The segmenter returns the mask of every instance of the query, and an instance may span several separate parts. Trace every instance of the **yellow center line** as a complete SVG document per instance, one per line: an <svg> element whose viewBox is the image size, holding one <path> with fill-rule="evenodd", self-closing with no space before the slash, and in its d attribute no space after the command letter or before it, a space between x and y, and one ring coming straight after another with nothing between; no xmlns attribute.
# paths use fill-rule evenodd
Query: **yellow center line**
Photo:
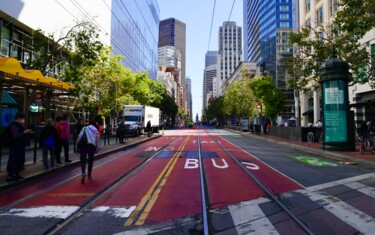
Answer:
<svg viewBox="0 0 375 235"><path fill-rule="evenodd" d="M178 158L181 154L181 150L184 148L190 137L189 135L184 141L178 150L161 172L158 177L145 195L140 202L136 208L128 218L123 226L131 226L139 212L141 212L140 217L136 223L137 226L143 225L144 222L151 210L155 203L162 188L165 184L168 178L176 163ZM141 211L146 204L146 208L145 208L142 213ZM159 183L159 186L156 191L155 189Z"/></svg>

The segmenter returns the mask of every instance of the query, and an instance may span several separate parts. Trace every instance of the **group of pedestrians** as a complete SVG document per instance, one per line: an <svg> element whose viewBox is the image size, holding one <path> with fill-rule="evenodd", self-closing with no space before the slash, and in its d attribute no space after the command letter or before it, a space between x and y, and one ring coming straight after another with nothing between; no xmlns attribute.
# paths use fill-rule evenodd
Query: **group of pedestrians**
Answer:
<svg viewBox="0 0 375 235"><path fill-rule="evenodd" d="M64 159L65 163L73 162L69 158L70 126L67 115L56 117L56 122L54 123L52 119L47 120L45 127L41 131L38 142L42 151L42 156L44 169L47 170L56 166L62 164L61 158L61 154L64 148ZM7 166L8 175L6 181L10 182L19 180L23 178L19 173L24 169L25 160L26 146L30 146L30 133L32 133L31 129L26 129L24 124L25 122L25 114L21 113L17 113L15 116L15 120L11 123L4 133L7 135L9 142L9 158ZM98 124L95 119L90 120L89 124L86 126L83 125L83 120L79 119L76 126L76 131L75 135L78 143L83 137L86 140L79 150L82 173L82 182L84 182L86 175L86 160L88 163L88 174L90 180L93 166L94 154L99 151L100 141L99 129ZM48 160L48 154L50 157L50 164Z"/></svg>

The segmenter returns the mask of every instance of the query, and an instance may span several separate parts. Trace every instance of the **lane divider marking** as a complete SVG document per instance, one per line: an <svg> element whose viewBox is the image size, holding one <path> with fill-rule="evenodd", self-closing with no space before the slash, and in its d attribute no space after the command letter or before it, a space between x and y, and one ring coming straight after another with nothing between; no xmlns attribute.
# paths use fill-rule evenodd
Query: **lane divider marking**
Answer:
<svg viewBox="0 0 375 235"><path fill-rule="evenodd" d="M60 193L58 194L47 194L50 196L67 197L90 197L96 194L94 193Z"/></svg>
<svg viewBox="0 0 375 235"><path fill-rule="evenodd" d="M182 144L177 151L164 168L148 191L142 199L136 208L125 222L124 226L131 226L136 219L137 215L141 213L140 218L136 221L135 226L139 226L143 225L152 208L156 202L157 199L161 190L165 184L177 161L182 152L181 152L187 143L191 136L187 136Z"/></svg>

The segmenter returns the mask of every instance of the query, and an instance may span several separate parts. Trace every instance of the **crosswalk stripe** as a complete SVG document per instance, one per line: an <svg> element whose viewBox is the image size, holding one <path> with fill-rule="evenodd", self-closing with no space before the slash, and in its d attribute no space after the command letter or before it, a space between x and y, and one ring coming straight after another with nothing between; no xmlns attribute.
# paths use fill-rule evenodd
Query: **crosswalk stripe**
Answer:
<svg viewBox="0 0 375 235"><path fill-rule="evenodd" d="M0 216L6 215L23 217L34 218L39 217L50 218L54 218L65 219L78 210L81 207L75 206L41 206L41 207L19 208L14 208L9 210L9 212L0 214Z"/></svg>
<svg viewBox="0 0 375 235"><path fill-rule="evenodd" d="M271 200L264 198L260 198L250 201L242 202L228 207L238 234L248 234L252 232L264 234L279 234L275 228L266 216L258 205L262 203L269 202Z"/></svg>
<svg viewBox="0 0 375 235"><path fill-rule="evenodd" d="M375 188L373 187L368 186L357 182L352 182L354 183L345 184L345 186L349 187L358 191L368 196L375 198Z"/></svg>
<svg viewBox="0 0 375 235"><path fill-rule="evenodd" d="M340 180L326 183L314 186L309 187L305 188L310 191L318 191L327 188L336 186L353 182L369 178L374 177L375 177L375 173L367 173L369 174L365 174L353 177L347 178Z"/></svg>
<svg viewBox="0 0 375 235"><path fill-rule="evenodd" d="M375 226L375 220L374 218L359 210L336 198L332 196L323 195L318 193L305 190L296 190L298 191L312 200L320 204L324 208L331 213L343 221L359 231L364 234L373 234Z"/></svg>

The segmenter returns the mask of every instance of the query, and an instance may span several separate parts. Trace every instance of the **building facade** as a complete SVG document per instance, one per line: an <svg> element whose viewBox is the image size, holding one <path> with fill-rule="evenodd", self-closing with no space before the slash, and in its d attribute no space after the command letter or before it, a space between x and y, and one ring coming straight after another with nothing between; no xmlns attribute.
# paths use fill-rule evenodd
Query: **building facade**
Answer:
<svg viewBox="0 0 375 235"><path fill-rule="evenodd" d="M217 64L217 56L218 52L216 51L207 51L205 55L205 68L211 65L216 64Z"/></svg>
<svg viewBox="0 0 375 235"><path fill-rule="evenodd" d="M220 26L218 36L218 51L217 70L218 68L217 75L217 86L218 96L222 96L222 86L227 78L229 78L242 59L242 27L237 26L236 22L230 21L226 21L228 22L223 22L223 26Z"/></svg>
<svg viewBox="0 0 375 235"><path fill-rule="evenodd" d="M182 60L181 52L173 46L164 46L158 48L158 67L174 68L182 70L181 69L181 58Z"/></svg>
<svg viewBox="0 0 375 235"><path fill-rule="evenodd" d="M174 46L178 50L181 52L181 74L178 92L178 97L179 102L178 103L179 107L185 109L186 87L186 80L185 82L186 74L186 24L174 18L169 18L164 20L160 21L159 28L159 32L158 47L170 46Z"/></svg>
<svg viewBox="0 0 375 235"><path fill-rule="evenodd" d="M278 87L284 91L287 97L284 111L279 114L278 121L287 120L295 115L294 91L288 88L286 74L285 61L288 57L293 55L293 47L289 45L289 34L297 29L297 25L298 21L296 20L298 6L296 0L270 0L258 1L244 0L244 31L246 35L244 40L245 44L244 47L246 59L259 63L261 73L265 75L270 75Z"/></svg>
<svg viewBox="0 0 375 235"><path fill-rule="evenodd" d="M210 98L212 97L214 89L213 79L216 77L217 73L217 65L215 64L209 66L204 69L203 88L203 97L202 101L203 101L202 107L203 107L202 113L204 113L204 110L207 108L209 99ZM215 86L215 90L217 89Z"/></svg>
<svg viewBox="0 0 375 235"><path fill-rule="evenodd" d="M260 41L259 34L260 30L259 13L259 0L255 0L251 1L247 0L243 0L243 17L244 47L244 61L254 61L259 62L260 58Z"/></svg>
<svg viewBox="0 0 375 235"><path fill-rule="evenodd" d="M191 81L190 77L186 77L186 110L187 110L186 112L188 116L191 120L193 120L192 111L192 80Z"/></svg>
<svg viewBox="0 0 375 235"><path fill-rule="evenodd" d="M250 73L248 74L253 76L258 75L259 75L259 66L257 66L257 63L248 61L242 61L237 67L230 77L229 78L225 80L225 82L223 86L223 92L225 92L233 82L237 81L241 81L243 80L242 73L246 71L246 73Z"/></svg>
<svg viewBox="0 0 375 235"><path fill-rule="evenodd" d="M309 27L316 29L322 26L326 29L326 32L330 32L330 28L332 27L335 14L335 12L339 9L338 0L300 0L299 15L299 23L301 27ZM374 107L375 91L369 84L356 84L349 87L349 103L354 114L355 123L359 123L362 121L368 121L375 120L375 111ZM307 125L310 121L315 123L321 118L321 99L322 97L319 85L312 82L310 82L309 87L300 93L301 119L301 125ZM360 41L363 46L371 54L371 61L368 63L375 64L375 28L366 34ZM320 37L326 37L330 35L321 34Z"/></svg>
<svg viewBox="0 0 375 235"><path fill-rule="evenodd" d="M156 80L157 74L157 59L159 15L160 11L156 0L139 1L135 0L126 1L126 4L122 1L101 0L85 1L62 1L2 0L0 3L0 8L5 14L9 16L10 20L3 19L0 27L4 33L1 42L2 51L1 56L5 56L17 57L22 62L29 55L16 55L15 50L10 43L11 39L19 37L18 41L22 39L23 32L18 34L13 30L12 26L16 24L23 25L16 30L27 31L41 29L48 34L53 34L56 40L64 35L68 29L78 22L83 20L92 22L97 26L100 31L100 38L103 43L112 47L114 54L123 56L122 62L126 67L130 68L135 72L143 72L148 71L151 78Z"/></svg>

